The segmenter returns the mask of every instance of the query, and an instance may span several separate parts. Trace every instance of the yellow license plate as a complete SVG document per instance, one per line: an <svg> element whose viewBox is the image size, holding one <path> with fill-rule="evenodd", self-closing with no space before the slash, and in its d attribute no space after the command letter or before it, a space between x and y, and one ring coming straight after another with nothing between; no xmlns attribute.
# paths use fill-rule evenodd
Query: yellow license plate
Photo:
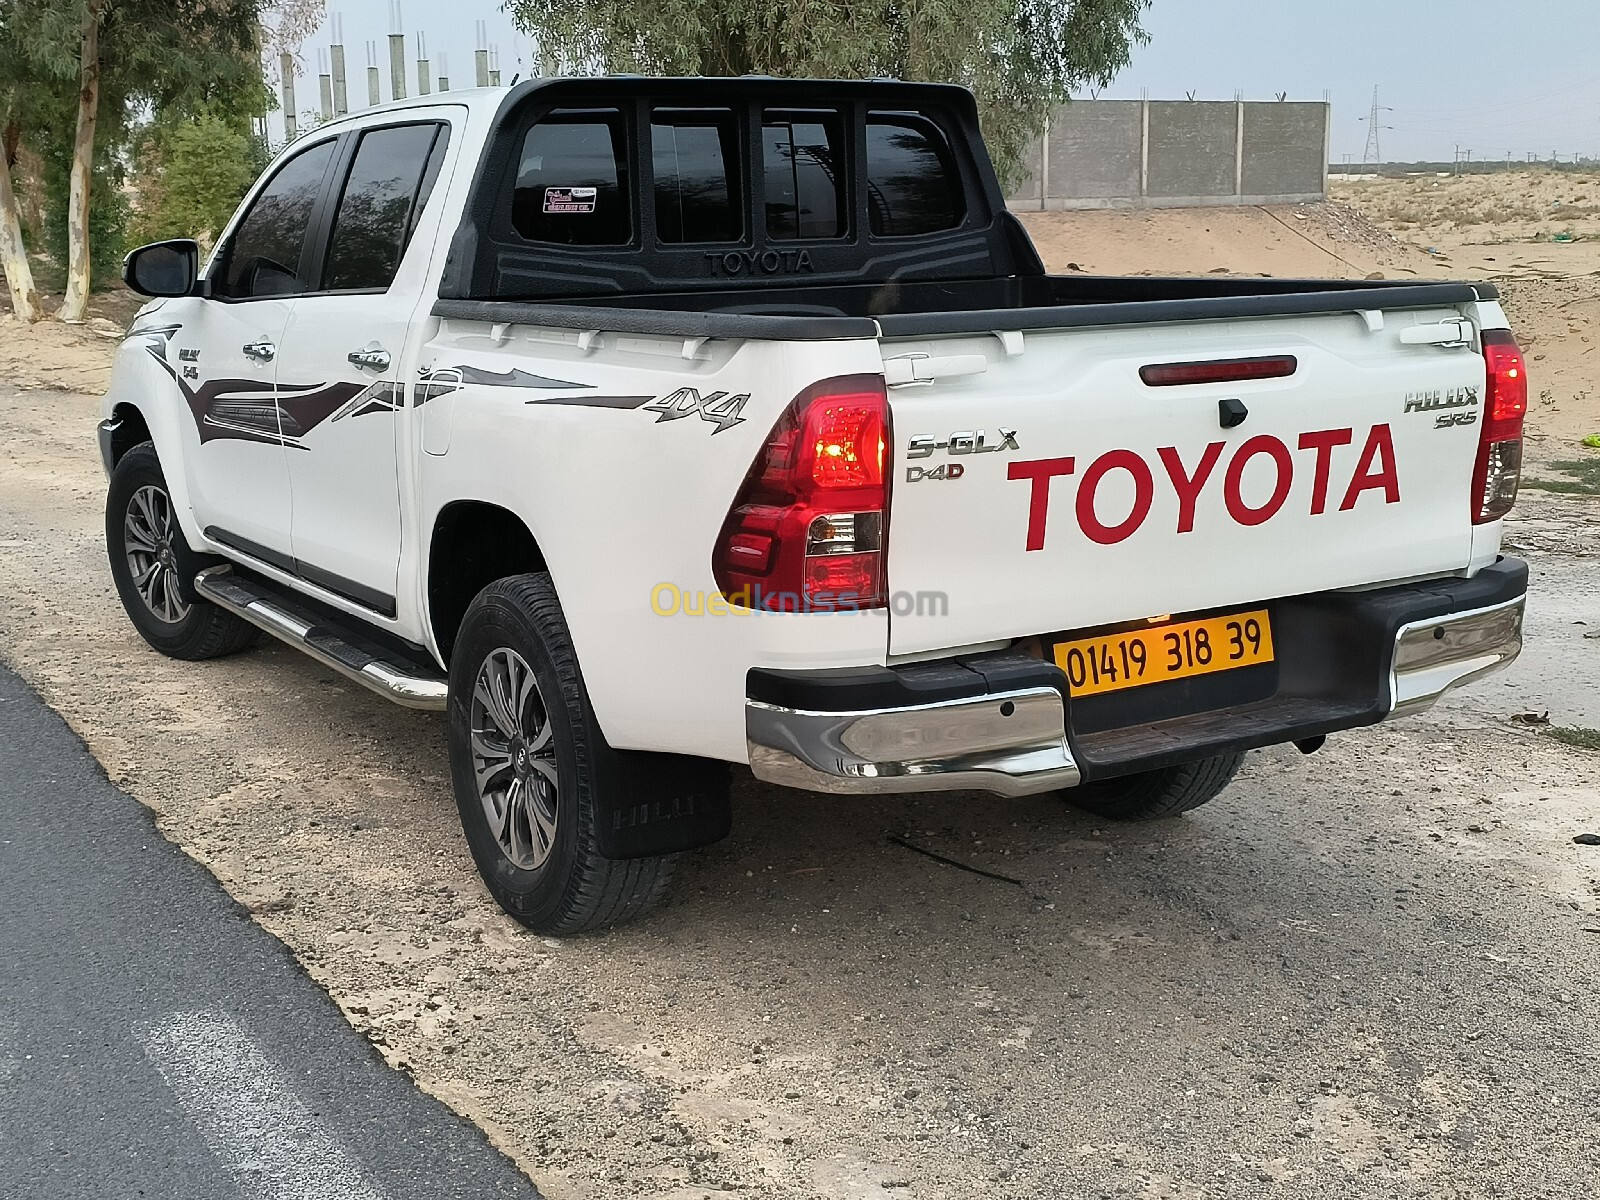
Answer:
<svg viewBox="0 0 1600 1200"><path fill-rule="evenodd" d="M1054 661L1067 675L1070 692L1076 698L1271 662L1274 656L1268 611L1255 611L1161 625L1057 643L1053 649Z"/></svg>

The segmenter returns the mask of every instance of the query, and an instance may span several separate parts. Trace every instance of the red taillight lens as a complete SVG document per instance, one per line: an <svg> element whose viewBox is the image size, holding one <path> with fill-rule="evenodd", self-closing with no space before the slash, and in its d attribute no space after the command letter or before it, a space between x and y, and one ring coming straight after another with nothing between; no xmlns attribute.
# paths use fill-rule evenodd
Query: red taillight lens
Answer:
<svg viewBox="0 0 1600 1200"><path fill-rule="evenodd" d="M780 417L735 499L716 546L713 565L718 586L732 604L742 607L795 612L882 607L887 602L884 555L887 526L887 463L890 432L887 398L881 376L853 376L824 381L805 390Z"/></svg>
<svg viewBox="0 0 1600 1200"><path fill-rule="evenodd" d="M812 404L806 418L806 447L811 454L813 482L820 488L848 488L882 486L885 450L886 404L882 390L876 393L862 393L827 397Z"/></svg>
<svg viewBox="0 0 1600 1200"><path fill-rule="evenodd" d="M1294 375L1297 369L1297 357L1290 355L1147 365L1140 368L1140 379L1148 386L1154 387L1281 378Z"/></svg>
<svg viewBox="0 0 1600 1200"><path fill-rule="evenodd" d="M1478 456L1474 471L1472 499L1474 524L1497 521L1509 512L1515 501L1520 479L1523 422L1527 407L1528 389L1524 357L1512 334L1506 330L1484 330L1481 335L1486 366L1486 385Z"/></svg>

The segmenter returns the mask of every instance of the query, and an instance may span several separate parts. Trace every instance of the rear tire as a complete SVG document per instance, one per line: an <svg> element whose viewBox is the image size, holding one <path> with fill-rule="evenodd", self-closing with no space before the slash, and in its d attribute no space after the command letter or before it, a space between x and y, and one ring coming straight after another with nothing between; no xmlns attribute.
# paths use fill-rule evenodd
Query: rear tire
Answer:
<svg viewBox="0 0 1600 1200"><path fill-rule="evenodd" d="M153 443L145 442L126 452L111 473L106 510L106 538L110 570L122 604L136 629L153 648L170 657L194 661L230 655L253 645L260 633L253 625L200 598L194 590L194 578L202 570L223 560L193 552L182 532Z"/></svg>
<svg viewBox="0 0 1600 1200"><path fill-rule="evenodd" d="M606 743L591 708L566 623L548 574L507 577L484 588L468 608L455 644L450 667L449 739L453 786L469 848L489 891L510 916L542 935L570 935L636 918L659 902L671 878L675 855L612 860L599 853L596 836L596 798L628 778L617 752Z"/></svg>
<svg viewBox="0 0 1600 1200"><path fill-rule="evenodd" d="M1148 821L1175 817L1205 804L1223 791L1234 778L1244 759L1244 753L1230 753L1192 762L1085 785L1064 793L1064 798L1073 805L1099 816L1118 821Z"/></svg>

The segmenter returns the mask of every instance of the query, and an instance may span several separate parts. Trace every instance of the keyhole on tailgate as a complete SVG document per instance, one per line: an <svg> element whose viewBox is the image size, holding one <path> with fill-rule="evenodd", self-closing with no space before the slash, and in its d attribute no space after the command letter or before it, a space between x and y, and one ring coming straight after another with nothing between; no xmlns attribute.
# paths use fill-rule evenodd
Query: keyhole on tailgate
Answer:
<svg viewBox="0 0 1600 1200"><path fill-rule="evenodd" d="M1000 712L1003 717L1009 717L1015 713L1015 704L1011 701L1005 701L1000 706Z"/></svg>
<svg viewBox="0 0 1600 1200"><path fill-rule="evenodd" d="M1248 411L1243 401L1237 398L1228 398L1219 401L1219 425L1225 429L1233 428L1243 423L1248 415Z"/></svg>

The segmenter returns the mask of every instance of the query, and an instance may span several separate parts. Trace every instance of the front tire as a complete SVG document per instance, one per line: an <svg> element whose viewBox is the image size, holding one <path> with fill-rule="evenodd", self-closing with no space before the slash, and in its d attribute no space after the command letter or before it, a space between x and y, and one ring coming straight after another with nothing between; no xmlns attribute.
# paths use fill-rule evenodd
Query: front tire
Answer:
<svg viewBox="0 0 1600 1200"><path fill-rule="evenodd" d="M613 860L600 854L595 833L598 789L617 786L626 775L595 720L556 593L547 573L503 578L481 591L464 616L451 659L449 737L453 785L469 849L490 892L510 916L542 935L569 935L635 918L663 897L676 859L673 855Z"/></svg>
<svg viewBox="0 0 1600 1200"><path fill-rule="evenodd" d="M255 643L259 630L234 615L200 598L194 590L194 579L201 570L221 560L193 552L182 532L155 448L148 441L130 449L118 462L111 475L106 510L106 541L111 574L125 611L140 634L153 648L170 657L193 661L233 654Z"/></svg>
<svg viewBox="0 0 1600 1200"><path fill-rule="evenodd" d="M1213 799L1229 785L1244 760L1244 753L1233 753L1081 786L1063 794L1070 804L1096 815L1119 821L1145 821L1171 818L1199 807Z"/></svg>

